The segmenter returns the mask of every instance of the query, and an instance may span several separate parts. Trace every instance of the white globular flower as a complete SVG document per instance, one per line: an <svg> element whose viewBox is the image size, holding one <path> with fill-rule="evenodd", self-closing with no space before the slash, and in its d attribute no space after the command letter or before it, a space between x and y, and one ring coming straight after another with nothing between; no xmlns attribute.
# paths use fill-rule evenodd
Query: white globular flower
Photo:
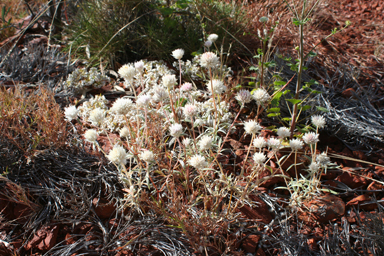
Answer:
<svg viewBox="0 0 384 256"><path fill-rule="evenodd" d="M142 74L144 70L144 66L145 66L143 61L141 60L137 62L136 61L134 65L137 71L141 74Z"/></svg>
<svg viewBox="0 0 384 256"><path fill-rule="evenodd" d="M126 65L128 64L124 65L118 70L118 72L122 78L123 77L126 80L131 81L133 80L136 73L136 68L131 65Z"/></svg>
<svg viewBox="0 0 384 256"><path fill-rule="evenodd" d="M117 114L123 115L127 114L130 110L133 104L133 103L130 99L126 98L118 98L113 104L109 111L111 111Z"/></svg>
<svg viewBox="0 0 384 256"><path fill-rule="evenodd" d="M181 91L183 92L187 92L192 90L192 83L187 82L183 84L180 88Z"/></svg>
<svg viewBox="0 0 384 256"><path fill-rule="evenodd" d="M101 124L104 121L105 117L105 111L103 109L99 108L94 108L90 113L89 120L93 123L91 124L97 125Z"/></svg>
<svg viewBox="0 0 384 256"><path fill-rule="evenodd" d="M318 171L320 167L318 163L314 162L313 162L309 165L308 169L309 167L309 170L314 172Z"/></svg>
<svg viewBox="0 0 384 256"><path fill-rule="evenodd" d="M69 122L73 120L74 119L76 119L79 112L79 110L77 110L76 106L72 105L70 106L66 108L65 107L65 111L64 113L67 121L69 121Z"/></svg>
<svg viewBox="0 0 384 256"><path fill-rule="evenodd" d="M120 137L124 138L124 137L128 138L130 134L129 131L129 129L128 128L124 126L121 130L120 128L120 134L119 132Z"/></svg>
<svg viewBox="0 0 384 256"><path fill-rule="evenodd" d="M253 95L252 95L258 105L261 105L265 103L269 100L270 96L266 90L262 88L257 88L253 93Z"/></svg>
<svg viewBox="0 0 384 256"><path fill-rule="evenodd" d="M175 137L176 138L180 137L183 131L183 128L181 124L176 123L172 125L169 128L169 129L171 136Z"/></svg>
<svg viewBox="0 0 384 256"><path fill-rule="evenodd" d="M319 134L317 134L313 132L308 132L310 133L306 133L302 138L306 144L310 144L309 145L317 143L319 140Z"/></svg>
<svg viewBox="0 0 384 256"><path fill-rule="evenodd" d="M317 127L320 128L324 128L324 127L326 123L325 118L323 116L317 115L315 115L311 117L312 124Z"/></svg>
<svg viewBox="0 0 384 256"><path fill-rule="evenodd" d="M198 144L199 144L199 147L201 151L208 150L212 148L212 138L210 136L206 135L202 137L201 138Z"/></svg>
<svg viewBox="0 0 384 256"><path fill-rule="evenodd" d="M208 164L206 161L205 157L204 157L200 155L193 155L188 161L189 164L193 167L200 170L201 169L206 168Z"/></svg>
<svg viewBox="0 0 384 256"><path fill-rule="evenodd" d="M144 94L145 95L140 95L137 99L136 103L138 106L147 107L149 105L151 98L151 96Z"/></svg>
<svg viewBox="0 0 384 256"><path fill-rule="evenodd" d="M278 139L271 137L268 141L268 145L271 149L276 150L280 149L281 147L281 141Z"/></svg>
<svg viewBox="0 0 384 256"><path fill-rule="evenodd" d="M323 153L322 153L316 157L316 159L317 163L321 166L326 166L330 163L330 159L324 151Z"/></svg>
<svg viewBox="0 0 384 256"><path fill-rule="evenodd" d="M247 134L255 134L259 132L262 128L259 124L257 124L259 123L253 120L249 121L248 121L244 123L244 129Z"/></svg>
<svg viewBox="0 0 384 256"><path fill-rule="evenodd" d="M235 97L236 101L237 100L243 105L247 103L251 102L252 98L251 93L247 90L243 90L243 89L239 91Z"/></svg>
<svg viewBox="0 0 384 256"><path fill-rule="evenodd" d="M190 144L192 140L189 138L185 138L182 142L185 147L188 147Z"/></svg>
<svg viewBox="0 0 384 256"><path fill-rule="evenodd" d="M194 117L197 113L197 107L193 104L186 104L183 108L183 112L185 116L185 117L190 118Z"/></svg>
<svg viewBox="0 0 384 256"><path fill-rule="evenodd" d="M284 139L285 138L289 137L291 133L290 134L290 130L286 127L280 127L279 129L278 127L277 134L277 135Z"/></svg>
<svg viewBox="0 0 384 256"><path fill-rule="evenodd" d="M97 131L93 129L91 129L87 130L84 134L84 137L86 141L93 143L96 142L97 138L98 134L97 136Z"/></svg>
<svg viewBox="0 0 384 256"><path fill-rule="evenodd" d="M215 53L211 52L204 52L200 57L200 64L202 67L209 68L214 68L220 64L220 60Z"/></svg>
<svg viewBox="0 0 384 256"><path fill-rule="evenodd" d="M260 164L261 165L265 163L266 159L266 157L264 153L255 153L253 157L253 159L256 164Z"/></svg>
<svg viewBox="0 0 384 256"><path fill-rule="evenodd" d="M207 39L209 40L207 41L211 41L213 43L218 39L218 35L216 34L210 34Z"/></svg>
<svg viewBox="0 0 384 256"><path fill-rule="evenodd" d="M211 47L212 43L212 41L209 41L209 40L205 42L204 45L204 46L208 48Z"/></svg>
<svg viewBox="0 0 384 256"><path fill-rule="evenodd" d="M177 80L175 75L171 75L170 74L163 76L162 81L163 84L166 88L171 89L177 84Z"/></svg>
<svg viewBox="0 0 384 256"><path fill-rule="evenodd" d="M259 136L257 137L253 140L253 146L256 148L261 149L267 146L267 142L264 137Z"/></svg>
<svg viewBox="0 0 384 256"><path fill-rule="evenodd" d="M206 84L208 90L212 93L212 87L213 89L213 93L216 94L220 94L224 93L227 89L227 88L222 81L217 79L214 79L210 81Z"/></svg>
<svg viewBox="0 0 384 256"><path fill-rule="evenodd" d="M299 139L293 139L291 140L290 140L289 144L292 150L295 151L300 150L304 145L303 141Z"/></svg>
<svg viewBox="0 0 384 256"><path fill-rule="evenodd" d="M181 60L181 58L182 58L184 54L184 50L182 49L177 49L172 52L172 56L176 59Z"/></svg>
<svg viewBox="0 0 384 256"><path fill-rule="evenodd" d="M152 162L155 160L155 156L154 153L148 150L144 150L139 156L140 159L148 163Z"/></svg>
<svg viewBox="0 0 384 256"><path fill-rule="evenodd" d="M127 161L127 153L123 147L118 145L115 145L112 150L111 150L107 156L108 159L112 162L116 164L120 164L125 165Z"/></svg>

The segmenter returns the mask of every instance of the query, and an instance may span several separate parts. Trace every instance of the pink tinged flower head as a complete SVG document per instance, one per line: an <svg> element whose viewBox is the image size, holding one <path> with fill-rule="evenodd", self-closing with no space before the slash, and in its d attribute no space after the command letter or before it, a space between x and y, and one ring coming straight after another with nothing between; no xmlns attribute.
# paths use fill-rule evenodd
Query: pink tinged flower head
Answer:
<svg viewBox="0 0 384 256"><path fill-rule="evenodd" d="M266 159L266 157L264 153L258 153L258 152L254 154L253 159L256 164L263 165L265 163Z"/></svg>
<svg viewBox="0 0 384 256"><path fill-rule="evenodd" d="M177 49L172 52L172 56L176 59L181 60L181 58L182 58L184 54L184 50L182 49Z"/></svg>
<svg viewBox="0 0 384 256"><path fill-rule="evenodd" d="M289 137L290 135L290 130L286 127L280 127L279 129L278 127L277 134L277 135L284 139L285 138Z"/></svg>
<svg viewBox="0 0 384 256"><path fill-rule="evenodd" d="M271 137L268 141L268 145L271 149L276 150L280 149L281 147L281 141L278 139Z"/></svg>
<svg viewBox="0 0 384 256"><path fill-rule="evenodd" d="M184 112L185 117L190 118L194 117L197 113L197 107L195 105L191 104L186 104L183 109L183 114Z"/></svg>
<svg viewBox="0 0 384 256"><path fill-rule="evenodd" d="M303 141L299 139L294 139L290 140L289 144L292 150L295 151L302 149L302 148L304 145Z"/></svg>
<svg viewBox="0 0 384 256"><path fill-rule="evenodd" d="M127 161L127 153L123 147L116 144L107 156L108 159L112 162L116 164L118 164L125 165Z"/></svg>
<svg viewBox="0 0 384 256"><path fill-rule="evenodd" d="M244 129L247 134L255 134L259 132L262 128L259 124L257 124L259 123L253 120L249 121L248 121L244 123Z"/></svg>
<svg viewBox="0 0 384 256"><path fill-rule="evenodd" d="M76 119L78 114L79 110L77 110L76 106L72 105L70 106L66 108L65 107L65 112L64 112L66 120L70 122L71 121L74 119Z"/></svg>
<svg viewBox="0 0 384 256"><path fill-rule="evenodd" d="M242 89L242 90L239 91L235 97L236 99L237 100L243 105L247 103L251 102L252 98L252 97L251 93L247 90Z"/></svg>
<svg viewBox="0 0 384 256"><path fill-rule="evenodd" d="M172 125L169 128L169 129L171 136L175 137L176 138L180 137L183 131L183 128L181 124L176 123Z"/></svg>
<svg viewBox="0 0 384 256"><path fill-rule="evenodd" d="M199 170L200 170L207 167L208 163L206 161L205 157L204 157L200 155L193 155L188 161L189 164L193 167Z"/></svg>
<svg viewBox="0 0 384 256"><path fill-rule="evenodd" d="M324 127L326 123L325 118L323 116L317 115L315 115L311 117L311 121L313 125L319 128L324 128Z"/></svg>
<svg viewBox="0 0 384 256"><path fill-rule="evenodd" d="M171 75L170 74L163 76L162 81L163 84L166 88L171 89L177 84L177 80L175 75Z"/></svg>
<svg viewBox="0 0 384 256"><path fill-rule="evenodd" d="M204 45L204 46L208 48L211 47L212 43L212 41L209 41L209 40L205 42Z"/></svg>
<svg viewBox="0 0 384 256"><path fill-rule="evenodd" d="M136 102L136 103L138 106L147 107L149 105L151 98L151 96L145 94L140 96L139 96Z"/></svg>
<svg viewBox="0 0 384 256"><path fill-rule="evenodd" d="M144 66L145 66L143 61L141 60L137 62L136 61L134 65L136 70L141 74L144 72Z"/></svg>
<svg viewBox="0 0 384 256"><path fill-rule="evenodd" d="M310 144L309 145L317 143L319 140L319 134L317 134L313 132L308 132L310 133L306 133L302 138L306 144Z"/></svg>
<svg viewBox="0 0 384 256"><path fill-rule="evenodd" d="M211 52L204 52L200 57L200 64L202 67L209 68L214 68L220 64L220 60L215 53Z"/></svg>
<svg viewBox="0 0 384 256"><path fill-rule="evenodd" d="M180 89L182 92L187 92L192 90L192 83L187 82L183 84Z"/></svg>
<svg viewBox="0 0 384 256"><path fill-rule="evenodd" d="M258 105L262 105L268 101L270 97L270 96L266 90L262 88L259 88L254 91L252 96L255 100Z"/></svg>

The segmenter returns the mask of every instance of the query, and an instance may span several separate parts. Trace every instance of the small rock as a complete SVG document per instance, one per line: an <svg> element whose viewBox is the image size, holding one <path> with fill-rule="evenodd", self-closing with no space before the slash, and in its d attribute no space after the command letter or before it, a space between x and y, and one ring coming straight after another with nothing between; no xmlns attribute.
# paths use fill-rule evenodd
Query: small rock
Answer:
<svg viewBox="0 0 384 256"><path fill-rule="evenodd" d="M345 211L345 204L339 197L332 195L324 195L305 204L305 205L309 210L309 212L304 212L300 218L305 221L309 221L313 218L321 223L326 223L331 220L338 218L344 215Z"/></svg>
<svg viewBox="0 0 384 256"><path fill-rule="evenodd" d="M255 253L256 251L256 249L261 238L261 236L253 234L248 236L243 240L242 246L245 252L250 253Z"/></svg>
<svg viewBox="0 0 384 256"><path fill-rule="evenodd" d="M355 92L356 91L352 88L348 88L342 92L342 96L345 98L349 98L353 96L354 96Z"/></svg>
<svg viewBox="0 0 384 256"><path fill-rule="evenodd" d="M257 196L250 195L250 197L255 203L256 201L256 206L252 207L245 205L238 209L247 217L247 218L256 220L265 224L267 224L271 222L273 218L272 214L269 209L268 205L261 199Z"/></svg>
<svg viewBox="0 0 384 256"><path fill-rule="evenodd" d="M354 189L357 188L362 188L366 186L368 182L367 181L365 178L355 175L354 175L349 172L344 172L344 173L337 177L336 180L341 182L348 186L349 187ZM351 168L346 167L342 169L344 170L348 170Z"/></svg>
<svg viewBox="0 0 384 256"><path fill-rule="evenodd" d="M100 198L100 201L98 198L94 198L92 202L96 213L99 218L104 219L110 218L115 211L115 208L114 203L107 200L103 198Z"/></svg>

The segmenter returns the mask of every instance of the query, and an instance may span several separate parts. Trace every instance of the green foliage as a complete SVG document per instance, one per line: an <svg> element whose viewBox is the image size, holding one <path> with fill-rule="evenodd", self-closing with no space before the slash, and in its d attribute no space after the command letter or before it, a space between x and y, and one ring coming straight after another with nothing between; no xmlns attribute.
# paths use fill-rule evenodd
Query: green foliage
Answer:
<svg viewBox="0 0 384 256"><path fill-rule="evenodd" d="M145 58L152 59L161 59L167 61L174 61L170 53L177 48L183 48L187 54L193 52L202 47L203 43L200 39L209 33L218 34L220 39L234 37L238 35L243 26L236 25L244 21L239 7L220 1L185 0L171 1L166 5L163 1L151 0L142 1L138 0L88 0L81 3L78 8L77 14L67 30L68 37L70 41L66 50L75 58L87 59L90 65L96 65L101 62L114 68L118 67L117 63L121 64ZM223 50L229 49L229 43L234 40L227 40Z"/></svg>

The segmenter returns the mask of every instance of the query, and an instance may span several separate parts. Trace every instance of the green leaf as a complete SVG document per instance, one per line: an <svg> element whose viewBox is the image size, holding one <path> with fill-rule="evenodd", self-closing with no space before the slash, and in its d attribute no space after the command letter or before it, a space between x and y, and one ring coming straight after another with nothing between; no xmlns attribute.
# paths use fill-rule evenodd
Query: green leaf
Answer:
<svg viewBox="0 0 384 256"><path fill-rule="evenodd" d="M275 117L280 115L280 113L271 113L266 116L268 117Z"/></svg>
<svg viewBox="0 0 384 256"><path fill-rule="evenodd" d="M317 53L316 53L312 51L311 50L308 54L309 57L313 57L317 56Z"/></svg>
<svg viewBox="0 0 384 256"><path fill-rule="evenodd" d="M251 86L255 86L257 84L254 82L248 82L248 85Z"/></svg>
<svg viewBox="0 0 384 256"><path fill-rule="evenodd" d="M320 106L316 106L317 110L324 112L329 112L329 110L325 108Z"/></svg>
<svg viewBox="0 0 384 256"><path fill-rule="evenodd" d="M249 71L257 71L259 68L255 66L251 66L250 68L249 66Z"/></svg>
<svg viewBox="0 0 384 256"><path fill-rule="evenodd" d="M275 107L277 107L279 104L280 99L283 94L282 92L279 92L275 94L271 102L271 105Z"/></svg>
<svg viewBox="0 0 384 256"><path fill-rule="evenodd" d="M301 25L302 22L299 20L295 18L293 18L293 24L297 26Z"/></svg>
<svg viewBox="0 0 384 256"><path fill-rule="evenodd" d="M289 122L293 119L290 117L286 117L281 119L284 121Z"/></svg>
<svg viewBox="0 0 384 256"><path fill-rule="evenodd" d="M167 7L162 7L164 8L159 8L159 10L163 16L167 16L173 14L175 10L175 9Z"/></svg>
<svg viewBox="0 0 384 256"><path fill-rule="evenodd" d="M307 105L302 105L304 106L300 105L299 108L303 111L305 111L311 108L311 106Z"/></svg>
<svg viewBox="0 0 384 256"><path fill-rule="evenodd" d="M298 104L302 102L302 100L298 99L286 99L286 101L287 101L293 104L293 105Z"/></svg>
<svg viewBox="0 0 384 256"><path fill-rule="evenodd" d="M286 84L286 82L284 81L275 81L274 84L275 85L281 86Z"/></svg>
<svg viewBox="0 0 384 256"><path fill-rule="evenodd" d="M268 112L271 113L269 112L275 113L279 113L280 112L280 108L276 107L275 108L271 108L266 111Z"/></svg>

